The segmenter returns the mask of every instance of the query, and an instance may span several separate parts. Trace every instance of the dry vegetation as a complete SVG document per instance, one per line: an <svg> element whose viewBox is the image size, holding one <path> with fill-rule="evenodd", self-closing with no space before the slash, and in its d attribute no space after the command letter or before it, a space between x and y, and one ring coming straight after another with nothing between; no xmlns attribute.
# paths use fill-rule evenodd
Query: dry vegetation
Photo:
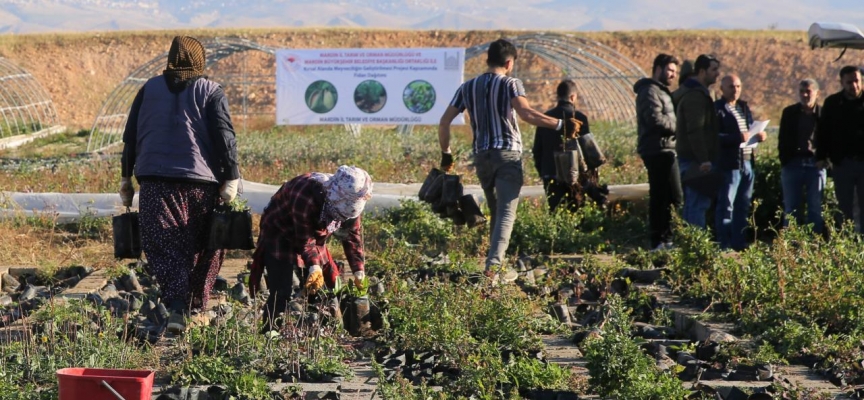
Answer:
<svg viewBox="0 0 864 400"><path fill-rule="evenodd" d="M393 31L343 29L237 29L223 30L118 32L79 34L0 35L0 56L8 58L29 71L45 86L53 98L62 123L74 129L90 127L103 101L115 86L134 69L166 51L172 37L177 34L191 34L202 38L236 36L279 48L381 47L468 47L503 37L516 36L527 32L486 31ZM700 53L715 53L724 63L724 72L739 72L744 84L744 97L750 99L757 113L775 118L784 104L794 101L794 82L805 77L815 77L829 93L840 89L835 74L843 63L862 64L861 54L851 52L840 61L834 61L840 52L831 50L809 50L805 32L760 31L642 31L638 32L593 33L582 34L617 50L647 71L654 56L661 51L692 59ZM551 98L550 94L532 96L536 101Z"/></svg>

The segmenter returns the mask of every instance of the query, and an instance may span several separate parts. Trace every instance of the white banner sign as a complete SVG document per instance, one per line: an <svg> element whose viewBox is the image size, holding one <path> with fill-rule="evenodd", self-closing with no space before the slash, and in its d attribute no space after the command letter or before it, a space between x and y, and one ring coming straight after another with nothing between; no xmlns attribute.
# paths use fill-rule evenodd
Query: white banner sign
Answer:
<svg viewBox="0 0 864 400"><path fill-rule="evenodd" d="M277 123L284 125L341 124L437 124L462 81L464 66L464 48L432 48L428 49L352 49L280 50L276 52L277 64ZM465 123L460 114L453 124Z"/></svg>

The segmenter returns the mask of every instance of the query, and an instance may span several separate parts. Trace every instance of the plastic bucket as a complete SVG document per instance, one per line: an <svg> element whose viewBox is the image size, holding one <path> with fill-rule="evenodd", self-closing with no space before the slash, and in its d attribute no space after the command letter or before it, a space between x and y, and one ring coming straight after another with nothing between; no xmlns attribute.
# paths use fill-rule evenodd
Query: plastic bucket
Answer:
<svg viewBox="0 0 864 400"><path fill-rule="evenodd" d="M59 400L71 400L118 399L117 394L126 400L151 400L152 389L155 375L154 371L138 370L102 369L80 368L67 368L56 371L59 387Z"/></svg>

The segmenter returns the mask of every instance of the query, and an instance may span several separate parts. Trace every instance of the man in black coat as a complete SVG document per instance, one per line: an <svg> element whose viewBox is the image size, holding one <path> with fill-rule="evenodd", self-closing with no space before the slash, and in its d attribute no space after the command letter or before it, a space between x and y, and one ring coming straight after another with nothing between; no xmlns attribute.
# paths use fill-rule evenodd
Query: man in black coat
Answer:
<svg viewBox="0 0 864 400"><path fill-rule="evenodd" d="M845 66L840 71L841 91L831 95L825 99L816 129L815 139L818 144L816 148L816 161L819 168L830 165L833 171L833 179L838 206L846 220L853 220L856 214L860 214L861 206L864 202L864 84L860 68L855 66ZM857 194L858 201L857 211L854 205L854 199Z"/></svg>
<svg viewBox="0 0 864 400"><path fill-rule="evenodd" d="M793 215L798 224L812 223L814 232L823 233L824 221L822 214L822 206L823 192L826 181L826 171L821 165L817 166L816 153L817 144L815 134L821 109L817 102L819 94L819 85L814 79L804 79L799 84L799 102L783 109L780 122L778 142L779 158L782 167L781 176L784 204L784 227ZM807 219L804 219L804 203L806 199Z"/></svg>
<svg viewBox="0 0 864 400"><path fill-rule="evenodd" d="M578 207L578 203L573 197L575 193L570 185L557 181L554 159L554 152L563 150L563 141L562 132L553 130L548 128L538 127L535 134L534 144L532 149L535 168L542 179L550 211L554 212L562 202L567 204L573 210ZM576 83L569 79L561 82L556 89L558 102L556 107L548 110L545 114L551 117L562 119L573 118L582 123L578 130L579 136L590 133L589 123L586 115L576 110L575 105L577 98Z"/></svg>
<svg viewBox="0 0 864 400"><path fill-rule="evenodd" d="M678 72L679 59L667 54L660 54L653 61L652 76L641 79L634 84L638 128L637 151L647 168L649 184L649 221L651 248L655 250L668 249L672 244L672 232L671 225L672 211L680 205L683 197L678 163L676 155L676 116L672 96L668 88Z"/></svg>

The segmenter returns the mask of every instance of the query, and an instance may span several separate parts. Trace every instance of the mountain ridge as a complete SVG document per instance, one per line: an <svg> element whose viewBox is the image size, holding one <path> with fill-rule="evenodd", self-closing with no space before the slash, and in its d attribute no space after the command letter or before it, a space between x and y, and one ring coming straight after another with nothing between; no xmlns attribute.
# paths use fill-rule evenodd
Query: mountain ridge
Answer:
<svg viewBox="0 0 864 400"><path fill-rule="evenodd" d="M464 0L443 0L436 3L428 3L417 0L276 0L264 2L249 0L151 0L131 1L109 0L5 0L0 3L0 33L84 32L141 29L247 28L262 27L330 27L349 26L362 28L476 30L480 29L593 31L663 29L766 29L805 30L814 21L848 22L864 27L864 9L857 0L825 0L818 5L806 0L762 0L755 2L740 0L715 0L696 3L686 0L605 0L601 3L584 0L499 0L490 5Z"/></svg>

